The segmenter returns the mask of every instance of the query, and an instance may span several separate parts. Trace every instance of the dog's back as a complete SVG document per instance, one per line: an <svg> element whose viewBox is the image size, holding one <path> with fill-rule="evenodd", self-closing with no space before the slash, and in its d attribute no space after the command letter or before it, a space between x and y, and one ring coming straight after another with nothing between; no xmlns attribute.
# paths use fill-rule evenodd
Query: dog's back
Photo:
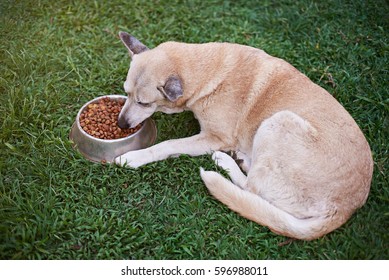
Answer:
<svg viewBox="0 0 389 280"><path fill-rule="evenodd" d="M217 150L221 151L230 150L237 151L244 157L247 176L243 174L232 158L220 152L214 154L215 161L228 171L234 184L215 172L201 171L202 178L213 195L234 210L244 216L268 227L280 234L308 240L322 236L343 224L355 210L364 204L369 192L373 169L373 163L369 146L363 134L351 116L327 91L315 84L284 60L273 57L258 49L241 45L224 43L190 44L168 42L150 50L127 33L120 36L134 58L125 84L130 98L126 108L136 108L132 110L125 110L126 120L139 122L156 110L172 113L187 110L192 110L200 124L201 133L188 138L166 141L144 150L129 152L119 162L126 162L135 167L157 160L184 153L195 156ZM174 81L174 87L170 86L170 81Z"/></svg>
<svg viewBox="0 0 389 280"><path fill-rule="evenodd" d="M317 218L321 221L313 220L317 225L310 234L305 235L300 231L295 234L288 233L288 229L280 230L268 223L263 223L277 232L297 238L308 239L316 238L338 227L348 220L354 211L364 204L369 192L373 168L373 163L369 146L363 134L351 116L328 92L314 83L288 63L280 59L271 57L258 50L237 45L211 45L217 52L208 49L208 56L197 58L197 64L212 64L211 68L204 71L190 69L191 75L197 81L207 81L203 84L195 83L197 87L195 95L199 94L192 108L202 124L203 129L216 134L226 141L225 149L238 150L257 158L252 158L252 168L248 173L249 184L254 184L249 191L294 218L309 224L307 219ZM266 122L280 112L291 112L312 128L313 134L305 138L294 131L293 116L285 114L276 127L267 128L256 144L254 139ZM228 187L220 185L211 192L232 208L231 204L237 204L232 197L226 199L225 194L218 197L217 192L227 191ZM266 176L272 177L273 184L262 184L267 178L255 175L266 169L272 170ZM241 209L234 209L246 217L253 219L252 215ZM250 198L246 202L242 195L240 204L243 208L248 207ZM220 71L212 70L215 65L222 67ZM267 146L262 145L265 141L270 141ZM234 59L240 62L234 64ZM243 191L237 188L237 192Z"/></svg>

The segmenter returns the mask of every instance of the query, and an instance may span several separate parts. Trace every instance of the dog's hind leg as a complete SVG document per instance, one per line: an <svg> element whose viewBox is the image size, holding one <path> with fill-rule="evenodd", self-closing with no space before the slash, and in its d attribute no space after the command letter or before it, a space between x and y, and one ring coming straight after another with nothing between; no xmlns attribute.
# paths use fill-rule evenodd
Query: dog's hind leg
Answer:
<svg viewBox="0 0 389 280"><path fill-rule="evenodd" d="M308 122L296 114L288 111L281 111L263 122L254 137L252 164L247 176L246 184L244 188L237 187L240 183L240 176L237 165L233 165L233 160L223 155L220 165L229 170L233 183L216 172L201 170L201 176L208 189L213 196L241 215L269 228L276 233L295 238L309 240L317 238L340 225L332 222L334 213L332 205L327 205L328 195L324 193L325 189L321 188L321 193L310 191L315 184L321 187L323 183L315 181L317 176L313 177L309 174L321 172L311 164L313 155L318 151L314 148L318 134L313 126ZM220 152L216 158L220 158Z"/></svg>
<svg viewBox="0 0 389 280"><path fill-rule="evenodd" d="M247 174L251 166L251 158L246 154L242 152L238 151L236 153L237 161L241 162L237 164L239 165L239 167Z"/></svg>
<svg viewBox="0 0 389 280"><path fill-rule="evenodd" d="M213 153L212 158L218 166L219 166L226 170L234 184L238 186L244 190L247 184L247 176L242 172L234 159L230 156L225 153L218 151L217 151Z"/></svg>

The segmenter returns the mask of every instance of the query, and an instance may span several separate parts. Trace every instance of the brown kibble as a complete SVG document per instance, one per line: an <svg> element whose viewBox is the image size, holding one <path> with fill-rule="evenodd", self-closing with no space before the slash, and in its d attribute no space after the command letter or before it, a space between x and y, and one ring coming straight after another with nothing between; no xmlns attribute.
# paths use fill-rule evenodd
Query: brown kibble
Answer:
<svg viewBox="0 0 389 280"><path fill-rule="evenodd" d="M87 133L95 137L102 139L117 139L125 137L138 131L142 127L139 124L137 127L129 129L120 129L117 122L118 116L125 102L122 100L116 100L108 98L103 98L96 103L88 105L84 111L80 115L80 124L83 130Z"/></svg>

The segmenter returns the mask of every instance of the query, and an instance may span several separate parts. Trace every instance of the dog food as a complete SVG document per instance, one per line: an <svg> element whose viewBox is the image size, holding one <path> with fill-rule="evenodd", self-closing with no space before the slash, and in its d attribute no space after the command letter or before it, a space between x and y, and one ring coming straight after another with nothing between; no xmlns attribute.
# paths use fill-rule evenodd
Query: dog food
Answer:
<svg viewBox="0 0 389 280"><path fill-rule="evenodd" d="M141 128L141 124L140 124L134 128L122 129L118 126L118 117L121 110L124 105L124 100L117 100L106 97L99 100L97 103L89 104L85 110L81 113L80 118L80 124L83 130L92 136L101 139L107 139L105 140L122 138L137 132Z"/></svg>

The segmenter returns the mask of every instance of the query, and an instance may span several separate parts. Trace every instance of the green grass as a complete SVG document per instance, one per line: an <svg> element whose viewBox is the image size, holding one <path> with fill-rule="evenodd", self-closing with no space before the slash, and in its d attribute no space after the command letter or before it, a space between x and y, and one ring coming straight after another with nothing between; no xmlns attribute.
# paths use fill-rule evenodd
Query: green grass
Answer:
<svg viewBox="0 0 389 280"><path fill-rule="evenodd" d="M386 0L328 1L269 1L135 1L118 0L108 1L6 1L0 1L0 226L0 259L389 259L389 188L388 165L389 113L388 54L389 8ZM68 138L69 131L79 108L90 99L100 95L124 93L122 87L129 63L127 52L117 37L118 30L129 31L151 47L168 40L191 42L226 41L254 46L287 60L334 95L353 116L367 137L374 155L375 169L370 196L366 204L343 227L324 237L310 242L297 241L281 246L288 239L271 233L268 229L242 218L211 197L200 179L199 166L212 170L216 169L209 155L193 158L186 156L150 164L137 170L90 163L74 150ZM159 131L158 141L196 134L200 128L190 112L177 115L154 114Z"/></svg>

